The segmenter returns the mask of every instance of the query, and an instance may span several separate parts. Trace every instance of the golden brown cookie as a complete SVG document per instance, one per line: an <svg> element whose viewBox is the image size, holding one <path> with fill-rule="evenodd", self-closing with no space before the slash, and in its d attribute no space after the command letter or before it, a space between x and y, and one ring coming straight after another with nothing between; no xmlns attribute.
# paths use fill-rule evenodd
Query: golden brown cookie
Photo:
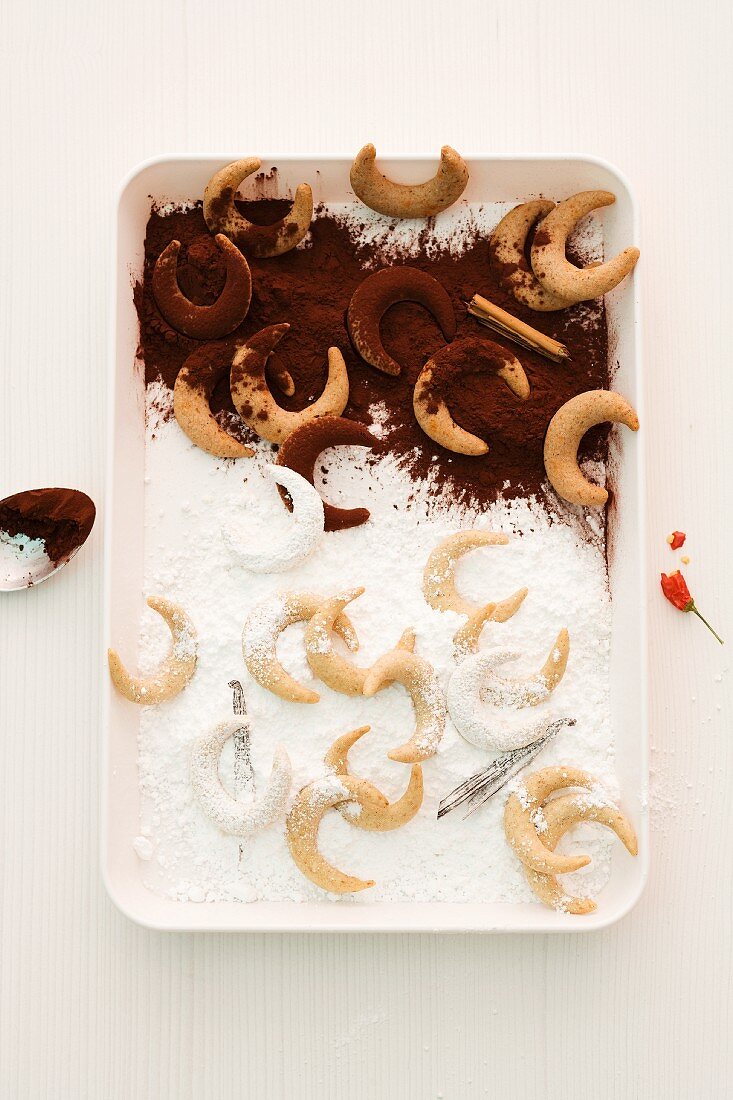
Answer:
<svg viewBox="0 0 733 1100"><path fill-rule="evenodd" d="M555 207L555 202L540 199L524 203L514 208L501 220L492 234L489 246L491 262L498 275L502 287L513 295L518 302L536 311L554 311L566 308L576 300L568 300L552 293L539 282L532 271L525 255L525 248L528 235L532 227Z"/></svg>
<svg viewBox="0 0 733 1100"><path fill-rule="evenodd" d="M375 162L376 150L372 143L364 146L356 156L350 172L351 185L356 196L367 206L378 213L397 218L416 218L431 217L441 212L457 201L465 189L469 176L466 164L456 151L446 145L442 147L440 164L436 176L423 183L406 185L393 182L377 170Z"/></svg>
<svg viewBox="0 0 733 1100"><path fill-rule="evenodd" d="M613 193L601 190L581 192L560 203L546 215L535 235L531 251L531 266L536 279L551 293L569 301L591 300L601 296L613 289L633 270L640 255L638 248L628 247L611 260L584 268L575 267L566 257L567 240L579 220L593 210L613 204L615 200Z"/></svg>
<svg viewBox="0 0 733 1100"><path fill-rule="evenodd" d="M637 837L631 823L616 806L592 795L577 794L560 796L547 802L542 810L544 828L541 833L542 843L553 852L561 836L576 824L589 821L601 824L614 831L632 856L636 856L638 851ZM523 865L527 881L538 898L551 908L575 915L583 915L594 911L598 907L592 898L571 896L563 889L555 875L542 873Z"/></svg>
<svg viewBox="0 0 733 1100"><path fill-rule="evenodd" d="M264 328L252 336L235 353L231 368L230 385L232 400L237 411L247 425L261 438L276 444L283 444L292 432L306 422L325 415L341 415L348 401L349 381L344 359L338 348L332 346L328 351L328 377L322 394L314 403L297 412L286 411L276 403L266 381L266 367L269 356L289 329L289 324L279 324Z"/></svg>
<svg viewBox="0 0 733 1100"><path fill-rule="evenodd" d="M325 777L306 786L298 794L286 822L286 838L291 855L300 872L316 885L329 892L340 894L360 891L369 888L375 884L373 880L363 880L345 874L326 861L318 849L318 833L321 821L328 810L348 802L354 803L364 811L379 808L374 799L373 788L363 780L347 775Z"/></svg>
<svg viewBox="0 0 733 1100"><path fill-rule="evenodd" d="M515 781L515 788L509 796L505 805L504 818L505 834L508 842L522 863L534 871L546 874L562 874L571 872L587 865L591 861L586 855L562 856L544 846L539 833L544 829L543 806L553 793L564 788L581 787L591 792L598 787L597 780L591 774L573 767L555 766L546 768Z"/></svg>
<svg viewBox="0 0 733 1100"><path fill-rule="evenodd" d="M397 829L408 823L419 811L423 798L423 783L422 768L418 763L411 767L410 779L405 793L394 803L390 803L381 792L370 784L374 798L372 805L362 805L356 813L352 813L353 806L347 803L341 804L339 808L346 819L356 827L372 831L388 831ZM352 745L370 730L371 726L364 726L341 736L330 747L324 759L324 763L331 774L344 775L349 774L348 761L348 752Z"/></svg>
<svg viewBox="0 0 733 1100"><path fill-rule="evenodd" d="M516 613L528 594L528 588L522 588L504 600L496 603L490 603L476 610L468 617L466 622L455 634L453 638L455 658L461 660L468 655L477 651L480 637L484 627L489 622L506 622Z"/></svg>
<svg viewBox="0 0 733 1100"><path fill-rule="evenodd" d="M510 352L489 339L470 337L443 348L427 362L420 372L414 389L413 406L416 419L427 436L446 449L457 453L477 456L486 454L490 448L484 440L460 427L452 417L443 391L451 385L461 385L462 374L489 371L497 374L520 401L526 400L530 392L529 382L520 361Z"/></svg>
<svg viewBox="0 0 733 1100"><path fill-rule="evenodd" d="M175 380L173 402L174 414L180 427L193 443L208 453L220 458L234 458L249 457L254 454L253 449L234 438L220 426L211 411L210 402L214 387L229 369L233 352L231 346L224 342L210 342L198 348L186 359Z"/></svg>
<svg viewBox="0 0 733 1100"><path fill-rule="evenodd" d="M549 424L544 445L544 463L548 479L559 496L573 504L587 506L603 506L608 498L607 490L588 481L579 469L577 458L577 452L581 439L590 428L603 422L622 423L633 431L639 430L639 421L636 412L627 400L616 392L603 390L591 390L578 395L566 402L555 414Z"/></svg>
<svg viewBox="0 0 733 1100"><path fill-rule="evenodd" d="M108 660L111 678L116 689L131 702L146 705L158 704L173 698L183 690L193 675L196 667L198 646L196 630L192 621L183 609L176 604L161 597L151 597L146 601L149 607L161 615L171 631L171 647L167 656L152 675L146 677L134 676L128 673L117 652L112 649L108 649Z"/></svg>
<svg viewBox="0 0 733 1100"><path fill-rule="evenodd" d="M261 686L289 702L316 703L320 697L318 693L303 686L287 673L277 658L276 647L280 633L289 626L298 622L310 620L323 605L327 597L307 592L288 592L277 594L256 606L249 614L243 628L242 643L244 661L253 679ZM358 639L351 623L345 615L336 615L331 629L340 636L351 651L358 649Z"/></svg>
<svg viewBox="0 0 733 1100"><path fill-rule="evenodd" d="M423 593L428 604L435 609L442 611L451 610L470 617L479 609L461 597L457 591L455 581L455 568L459 560L466 554L481 547L506 545L510 541L506 535L478 529L467 529L447 537L430 554L423 573Z"/></svg>
<svg viewBox="0 0 733 1100"><path fill-rule="evenodd" d="M388 754L389 758L403 763L414 764L428 759L436 753L444 732L447 710L444 696L434 669L425 659L409 651L396 649L381 657L368 672L363 684L363 694L367 697L372 697L383 687L395 682L405 687L411 698L416 720L413 734L407 742Z"/></svg>
<svg viewBox="0 0 733 1100"><path fill-rule="evenodd" d="M237 191L244 179L258 171L262 163L255 156L238 160L218 171L207 183L204 193L203 213L206 223L211 232L224 234L240 249L261 258L278 256L296 247L307 233L312 219L313 209L312 190L308 184L302 184L297 187L292 207L284 217L268 225L254 224L243 216L236 207L235 202Z"/></svg>
<svg viewBox="0 0 733 1100"><path fill-rule="evenodd" d="M344 658L334 650L332 636L334 624L343 612L346 605L361 596L366 589L360 587L341 594L326 601L310 619L305 634L305 647L308 663L315 676L333 690L351 696L361 695L365 679L369 670L355 665ZM414 631L406 630L397 643L397 648L411 651L415 643Z"/></svg>

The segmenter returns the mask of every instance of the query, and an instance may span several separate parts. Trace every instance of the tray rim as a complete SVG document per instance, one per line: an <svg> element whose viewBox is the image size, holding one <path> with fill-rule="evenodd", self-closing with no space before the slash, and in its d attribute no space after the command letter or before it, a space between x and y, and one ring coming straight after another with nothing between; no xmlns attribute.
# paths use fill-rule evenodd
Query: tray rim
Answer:
<svg viewBox="0 0 733 1100"><path fill-rule="evenodd" d="M128 187L145 171L162 165L211 161L227 164L240 154L176 153L156 154L137 163L120 179L113 196L110 298L112 321L109 330L107 373L105 484L103 579L103 634L105 641L100 660L102 683L102 706L99 809L100 813L99 855L102 880L110 900L122 914L141 927L157 931L272 933L342 933L445 934L486 933L555 934L602 931L623 919L636 907L646 888L650 868L648 784L649 776L648 678L648 591L646 541L646 472L645 447L640 445L635 475L639 508L636 547L640 568L638 621L640 648L639 750L641 756L638 871L633 891L623 905L604 915L602 908L582 919L547 925L512 924L510 920L442 925L437 921L425 920L378 924L343 921L345 913L389 912L391 908L409 906L415 914L438 908L443 912L478 906L482 903L418 902L403 903L383 902L351 907L328 901L313 903L265 903L272 909L294 912L319 907L341 918L308 923L288 920L241 925L221 921L204 925L185 919L184 913L205 908L195 903L174 902L154 896L177 909L176 919L158 919L129 905L112 879L107 858L110 804L109 766L110 687L105 643L111 638L113 501L116 416L115 385L119 323L117 306L120 252L119 227L120 207ZM467 161L486 165L531 162L550 165L572 162L597 168L615 178L628 196L634 240L640 241L640 222L637 198L626 175L611 161L593 154L569 152L475 154L465 150L461 154ZM634 377L637 387L635 403L641 422L645 424L644 375L640 336L642 321L640 272L637 265L631 282L634 365ZM267 154L260 158L263 164L281 164L353 162L353 152L318 155ZM380 163L404 165L436 159L434 152L379 156ZM243 903L230 903L251 911L255 908ZM564 916L542 909L550 917Z"/></svg>

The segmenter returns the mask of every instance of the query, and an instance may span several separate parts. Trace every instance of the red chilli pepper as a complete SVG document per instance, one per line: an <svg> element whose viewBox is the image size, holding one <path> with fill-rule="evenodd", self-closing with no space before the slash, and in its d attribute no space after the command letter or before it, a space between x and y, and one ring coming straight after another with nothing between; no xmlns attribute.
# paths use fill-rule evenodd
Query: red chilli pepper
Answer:
<svg viewBox="0 0 733 1100"><path fill-rule="evenodd" d="M679 531L674 531L668 538L668 542L672 550L676 550L680 548L684 545L686 538L686 533Z"/></svg>
<svg viewBox="0 0 733 1100"><path fill-rule="evenodd" d="M684 612L692 612L704 623L720 644L724 644L722 639L707 621L699 612L690 593L686 582L681 572L678 570L668 575L661 573L661 586L664 595L673 606Z"/></svg>

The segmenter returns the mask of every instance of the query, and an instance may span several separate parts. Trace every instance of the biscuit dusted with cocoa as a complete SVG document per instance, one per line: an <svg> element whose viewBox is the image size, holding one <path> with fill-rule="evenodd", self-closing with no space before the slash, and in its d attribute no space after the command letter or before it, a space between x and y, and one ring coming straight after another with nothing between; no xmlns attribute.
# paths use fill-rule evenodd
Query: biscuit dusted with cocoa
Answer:
<svg viewBox="0 0 733 1100"><path fill-rule="evenodd" d="M340 446L354 446L375 449L381 446L380 441L362 424L342 417L325 416L307 422L295 430L283 443L278 454L277 463L290 467L313 485L315 465L321 453L327 449ZM370 518L370 512L364 507L343 508L332 505L324 501L325 530L331 532L360 526ZM281 496L288 509L292 507L286 494L281 491Z"/></svg>
<svg viewBox="0 0 733 1100"><path fill-rule="evenodd" d="M347 326L354 348L367 363L386 374L396 376L401 373L402 366L388 355L382 344L380 332L381 319L390 307L401 302L415 302L425 307L435 318L447 342L452 341L456 331L456 321L450 296L436 279L417 268L409 266L383 268L367 277L354 292L347 312Z"/></svg>

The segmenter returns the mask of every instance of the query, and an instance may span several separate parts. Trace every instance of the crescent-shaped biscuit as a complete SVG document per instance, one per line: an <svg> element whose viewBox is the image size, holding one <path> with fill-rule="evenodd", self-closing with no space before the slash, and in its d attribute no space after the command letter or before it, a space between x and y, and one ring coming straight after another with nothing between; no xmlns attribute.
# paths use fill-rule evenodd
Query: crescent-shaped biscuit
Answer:
<svg viewBox="0 0 733 1100"><path fill-rule="evenodd" d="M411 769L410 779L405 793L394 803L390 803L378 789L369 784L374 797L371 806L363 805L357 814L351 814L349 804L342 804L339 808L346 819L356 827L371 831L390 831L401 827L409 822L419 811L423 798L423 778L421 765L415 763ZM326 754L324 762L329 772L338 775L349 775L348 751L371 727L367 725L345 734L336 739Z"/></svg>
<svg viewBox="0 0 733 1100"><path fill-rule="evenodd" d="M131 702L146 705L154 705L171 699L180 693L194 674L197 661L197 634L193 622L183 609L176 604L161 597L150 597L147 601L148 606L163 617L171 632L171 647L167 656L160 664L155 673L147 677L134 676L128 673L117 652L112 649L108 649L108 661L112 681L116 689Z"/></svg>
<svg viewBox="0 0 733 1100"><path fill-rule="evenodd" d="M615 805L583 794L560 796L547 802L542 811L544 826L541 836L543 844L553 852L562 835L578 823L593 821L603 825L615 832L631 855L636 856L639 849L633 825ZM555 875L538 872L523 864L526 879L533 891L544 904L559 911L575 915L584 915L596 910L597 904L592 898L569 895L562 887Z"/></svg>
<svg viewBox="0 0 733 1100"><path fill-rule="evenodd" d="M558 409L549 424L544 445L544 461L547 477L558 495L572 504L587 506L603 506L608 498L607 490L588 481L582 473L578 465L577 454L581 439L590 428L603 422L622 423L634 432L639 429L639 419L634 409L626 399L614 391L592 390L573 397Z"/></svg>
<svg viewBox="0 0 733 1100"><path fill-rule="evenodd" d="M293 520L290 531L280 543L272 543L261 535L253 540L249 547L240 545L232 536L227 528L222 528L222 535L231 552L245 569L258 574L288 571L309 558L322 538L324 530L324 505L319 495L311 484L290 468L270 464L265 469L266 475L277 485L286 489L292 502Z"/></svg>
<svg viewBox="0 0 733 1100"><path fill-rule="evenodd" d="M196 305L184 295L178 284L177 266L181 243L175 239L160 254L153 270L152 289L157 306L165 319L173 328L187 336L200 340L214 340L231 333L245 318L249 309L252 285L249 267L245 258L223 234L217 234L215 240L224 256L226 267L226 283L216 302L207 306Z"/></svg>
<svg viewBox="0 0 733 1100"><path fill-rule="evenodd" d="M276 444L282 444L294 430L306 422L325 415L340 416L347 404L349 393L349 379L342 353L335 347L328 348L328 377L322 394L314 403L297 412L288 411L277 405L267 384L265 371L268 358L291 326L287 324L277 324L263 329L248 339L235 353L231 368L230 385L232 400L237 411L248 426L261 438Z"/></svg>
<svg viewBox="0 0 733 1100"><path fill-rule="evenodd" d="M238 160L224 167L212 176L205 188L203 207L204 218L210 231L226 235L237 247L256 257L264 258L280 255L296 247L308 232L313 213L312 188L307 184L302 184L297 187L291 210L284 217L269 225L254 224L243 216L236 207L235 198L239 187L245 178L260 170L261 163L258 158L251 157Z"/></svg>
<svg viewBox="0 0 733 1100"><path fill-rule="evenodd" d="M466 164L456 151L447 145L442 146L440 164L435 176L426 182L410 185L394 183L376 169L376 149L370 142L361 149L354 160L350 173L350 181L355 195L367 206L378 213L397 218L417 218L434 216L456 202L466 188L469 176Z"/></svg>
<svg viewBox="0 0 733 1100"><path fill-rule="evenodd" d="M485 441L460 427L452 417L442 391L452 382L458 384L466 373L487 370L494 371L521 402L526 400L530 392L529 382L521 363L511 352L490 340L469 337L440 350L423 367L416 382L413 397L413 408L418 423L427 436L448 450L462 454L475 456L487 454L489 447Z"/></svg>
<svg viewBox="0 0 733 1100"><path fill-rule="evenodd" d="M290 467L313 485L314 479L314 469L319 456L324 450L339 446L352 446L378 448L381 442L361 423L336 416L324 416L310 420L294 430L281 446L277 458L277 464ZM325 530L330 532L360 526L370 518L370 512L364 508L339 508L324 501ZM281 492L286 505L290 506Z"/></svg>
<svg viewBox="0 0 733 1100"><path fill-rule="evenodd" d="M469 654L477 651L480 637L484 627L489 622L506 622L516 613L528 594L527 587L518 590L509 597L497 603L490 603L474 611L468 618L466 622L453 636L454 654L456 660L461 660Z"/></svg>
<svg viewBox="0 0 733 1100"><path fill-rule="evenodd" d="M365 588L359 587L325 601L309 621L305 634L305 648L307 660L314 675L333 690L351 696L361 695L368 670L355 665L344 658L334 650L332 636L334 626L346 605L363 594ZM397 649L411 651L415 643L414 631L406 630L397 643Z"/></svg>
<svg viewBox="0 0 733 1100"><path fill-rule="evenodd" d="M553 874L569 873L590 863L588 855L564 856L549 850L541 841L537 826L544 828L543 808L545 801L558 790L571 787L581 787L593 792L598 786L598 782L591 774L573 767L556 766L546 768L514 782L515 789L509 796L505 805L504 818L505 835L509 844L524 865L540 873Z"/></svg>
<svg viewBox="0 0 733 1100"><path fill-rule="evenodd" d="M380 322L387 309L400 302L410 301L420 304L432 314L448 343L455 337L456 321L451 298L442 285L433 277L417 268L409 266L395 266L381 269L366 277L353 293L347 312L347 328L355 350L369 364L384 373L393 376L401 375L402 366L389 356L382 345L380 330Z"/></svg>
<svg viewBox="0 0 733 1100"><path fill-rule="evenodd" d="M456 533L443 540L430 554L423 573L423 593L428 604L435 609L441 611L450 610L470 617L479 609L462 598L457 592L455 582L455 569L457 562L466 554L479 547L506 545L509 541L508 537L504 534L474 529L468 529Z"/></svg>
<svg viewBox="0 0 733 1100"><path fill-rule="evenodd" d="M552 693L563 678L567 665L570 643L568 630L563 628L559 633L543 665L536 675L520 679L505 679L492 675L494 669L486 665L486 671L490 673L483 682L483 693L495 706L521 708L527 706L535 706L543 701Z"/></svg>
<svg viewBox="0 0 733 1100"><path fill-rule="evenodd" d="M222 784L219 775L219 763L222 750L228 739L248 724L242 716L234 716L223 720L196 741L192 750L190 773L193 792L204 813L225 833L242 837L250 836L274 823L284 815L292 781L292 768L289 756L283 746L276 746L271 774L265 791L251 804L244 804L232 797Z"/></svg>
<svg viewBox="0 0 733 1100"><path fill-rule="evenodd" d="M613 204L615 200L613 193L601 190L581 192L560 203L546 215L535 235L531 251L531 266L536 278L549 292L569 301L591 300L601 296L613 289L633 270L640 255L639 249L634 247L626 248L614 258L601 264L583 268L576 267L566 257L566 246L568 238L578 221L593 210Z"/></svg>
<svg viewBox="0 0 733 1100"><path fill-rule="evenodd" d="M523 747L538 738L534 730L506 730L500 726L495 715L485 713L481 703L486 696L495 707L518 709L537 705L547 699L561 680L567 663L569 648L569 636L567 630L563 629L540 671L534 676L522 679L501 679L496 676L496 669L502 664L517 659L520 655L517 651L506 648L497 648L474 654L466 658L453 673L449 682L447 696L448 709L456 729L466 741L478 748L504 752Z"/></svg>
<svg viewBox="0 0 733 1100"><path fill-rule="evenodd" d="M518 302L536 311L555 311L565 308L574 303L575 299L568 300L552 293L543 286L534 275L525 256L525 247L528 235L533 225L555 208L555 202L540 199L524 203L511 210L499 223L493 232L489 244L490 260L498 274L501 286L512 294Z"/></svg>
<svg viewBox="0 0 733 1100"><path fill-rule="evenodd" d="M242 643L244 662L252 678L261 686L287 701L305 703L317 703L320 697L318 693L303 686L287 673L277 658L276 650L278 637L286 628L298 622L310 620L323 604L326 597L308 592L289 592L269 598L258 605L248 615L243 628ZM352 624L344 614L334 620L333 628L352 652L358 649L358 640Z"/></svg>
<svg viewBox="0 0 733 1100"><path fill-rule="evenodd" d="M302 874L324 890L340 894L354 892L369 888L375 884L373 880L364 880L346 875L324 859L318 848L318 833L321 821L328 810L347 802L355 802L364 810L374 806L374 797L370 789L371 785L360 779L346 775L325 777L310 784L299 792L286 821L286 837L291 856Z"/></svg>
<svg viewBox="0 0 733 1100"><path fill-rule="evenodd" d="M192 442L205 451L219 458L232 459L253 456L254 450L235 439L219 425L210 408L211 395L217 383L231 367L232 347L224 342L210 342L199 347L186 359L175 380L173 399L174 414L179 425Z"/></svg>
<svg viewBox="0 0 733 1100"><path fill-rule="evenodd" d="M363 694L367 697L373 697L380 688L394 682L401 684L409 692L415 713L416 723L413 735L405 744L387 754L390 759L409 764L415 764L432 757L437 750L444 732L447 710L444 696L438 679L431 665L421 657L409 651L395 649L381 657L370 669L364 681Z"/></svg>

